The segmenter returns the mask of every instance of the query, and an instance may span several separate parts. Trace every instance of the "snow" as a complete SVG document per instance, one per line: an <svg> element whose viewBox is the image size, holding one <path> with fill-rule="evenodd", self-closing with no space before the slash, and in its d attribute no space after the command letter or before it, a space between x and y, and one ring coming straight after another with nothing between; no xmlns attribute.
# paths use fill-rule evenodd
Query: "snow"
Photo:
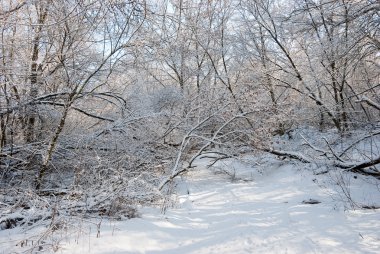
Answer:
<svg viewBox="0 0 380 254"><path fill-rule="evenodd" d="M123 221L115 221L95 219L76 224L75 230L69 229L60 233L57 253L223 253L380 253L380 210L347 209L350 205L337 183L342 178L350 187L349 195L355 202L368 205L380 204L379 185L370 178L352 174L342 175L338 171L322 175L315 175L316 168L305 168L305 164L288 161L279 161L270 155L262 158L249 157L242 161L233 160L219 161L214 168L206 168L210 158L198 159L195 163L197 167L181 178L177 179L176 194L177 199L174 207L169 207L164 215L159 208L140 208L142 217ZM1 233L12 230L0 231L0 242L11 242L13 235ZM322 202L318 204L303 204L310 199ZM2 253L11 252L10 247Z"/></svg>
<svg viewBox="0 0 380 254"><path fill-rule="evenodd" d="M153 208L142 210L143 217L122 222L110 222L102 224L100 237L96 239L95 227L90 235L84 235L62 246L60 253L380 253L380 212L375 210L344 210L343 199L340 206L337 199L338 193L333 189L316 184L315 176L311 170L299 170L293 163L276 164L272 161L273 168L263 168L261 173L246 165L239 162L218 163L227 169L206 169L207 159L197 161L198 167L183 178L178 185L178 205L163 214ZM303 200L315 199L322 203L314 205L302 204ZM325 179L328 185L329 176L318 176ZM359 185L360 179L356 179ZM226 174L226 170L231 174Z"/></svg>

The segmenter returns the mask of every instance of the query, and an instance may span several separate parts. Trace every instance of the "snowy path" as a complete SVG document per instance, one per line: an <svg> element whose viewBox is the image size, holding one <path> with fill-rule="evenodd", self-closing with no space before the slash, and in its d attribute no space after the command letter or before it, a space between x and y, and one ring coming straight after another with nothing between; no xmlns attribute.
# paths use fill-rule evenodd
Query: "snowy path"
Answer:
<svg viewBox="0 0 380 254"><path fill-rule="evenodd" d="M380 253L380 212L371 210L345 212L341 209L334 209L334 205L328 190L318 187L313 181L314 176L310 173L295 170L292 166L285 165L257 176L254 181L237 181L231 182L225 174L215 174L201 166L186 177L187 181L183 183L179 197L179 204L177 208L170 209L163 215L152 209L143 211L143 217L122 222L102 223L100 238L96 238L95 229L88 235L78 237L67 245L62 246L61 253L199 253ZM317 199L323 202L315 205L302 204L302 201L310 198Z"/></svg>

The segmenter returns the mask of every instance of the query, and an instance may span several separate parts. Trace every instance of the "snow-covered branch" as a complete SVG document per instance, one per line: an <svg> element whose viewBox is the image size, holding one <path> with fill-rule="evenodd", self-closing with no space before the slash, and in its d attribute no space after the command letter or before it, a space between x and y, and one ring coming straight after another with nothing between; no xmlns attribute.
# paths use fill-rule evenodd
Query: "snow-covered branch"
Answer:
<svg viewBox="0 0 380 254"><path fill-rule="evenodd" d="M355 102L360 103L365 103L374 108L378 110L380 110L380 104L373 101L367 97L366 96L362 96L361 99L360 99Z"/></svg>
<svg viewBox="0 0 380 254"><path fill-rule="evenodd" d="M309 158L308 158L304 155L298 152L288 151L278 150L271 148L267 149L261 149L264 151L275 155L288 157L289 158L298 160L304 163L310 163L313 161Z"/></svg>

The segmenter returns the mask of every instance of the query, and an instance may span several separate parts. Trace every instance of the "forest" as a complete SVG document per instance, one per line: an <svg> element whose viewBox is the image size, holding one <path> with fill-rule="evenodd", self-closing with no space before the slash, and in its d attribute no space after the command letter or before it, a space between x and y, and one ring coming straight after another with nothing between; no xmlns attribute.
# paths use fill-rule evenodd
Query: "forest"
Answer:
<svg viewBox="0 0 380 254"><path fill-rule="evenodd" d="M139 217L139 206L157 206L164 212L171 209L175 201L176 181L196 168L198 158L208 158L210 167L226 160L238 160L246 156L273 156L281 161L311 165L323 169L317 174L327 174L331 171L343 173L348 172L379 182L380 175L380 3L376 0L56 0L2 0L0 5L0 226L6 231L16 227L28 227L44 222L53 232L58 226L57 222L80 216L95 218L124 219ZM342 182L352 209L378 209L380 204L363 204L353 201L349 195L349 184Z"/></svg>

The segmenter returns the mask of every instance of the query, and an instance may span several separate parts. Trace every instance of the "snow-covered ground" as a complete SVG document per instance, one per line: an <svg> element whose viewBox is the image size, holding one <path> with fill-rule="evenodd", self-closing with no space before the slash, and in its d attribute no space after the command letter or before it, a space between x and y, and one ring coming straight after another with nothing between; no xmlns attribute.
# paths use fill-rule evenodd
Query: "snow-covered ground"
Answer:
<svg viewBox="0 0 380 254"><path fill-rule="evenodd" d="M142 217L124 221L102 221L98 227L99 219L89 222L82 222L74 231L66 230L55 236L59 248L57 253L196 253L352 253L380 253L380 210L348 209L350 204L340 185L335 184L343 179L346 185L350 185L351 189L348 195L360 205L369 205L380 204L379 186L369 178L349 174L343 176L337 173L315 175L311 168L301 168L305 165L287 161L278 161L270 157L266 157L260 160L253 159L246 163L234 161L221 162L213 169L205 168L210 159L201 159L197 161L197 168L178 180L177 193L178 203L163 215L158 208L142 208ZM0 231L0 243L8 243L2 253L10 253L16 241L10 230ZM311 199L322 202L318 204L303 204Z"/></svg>

